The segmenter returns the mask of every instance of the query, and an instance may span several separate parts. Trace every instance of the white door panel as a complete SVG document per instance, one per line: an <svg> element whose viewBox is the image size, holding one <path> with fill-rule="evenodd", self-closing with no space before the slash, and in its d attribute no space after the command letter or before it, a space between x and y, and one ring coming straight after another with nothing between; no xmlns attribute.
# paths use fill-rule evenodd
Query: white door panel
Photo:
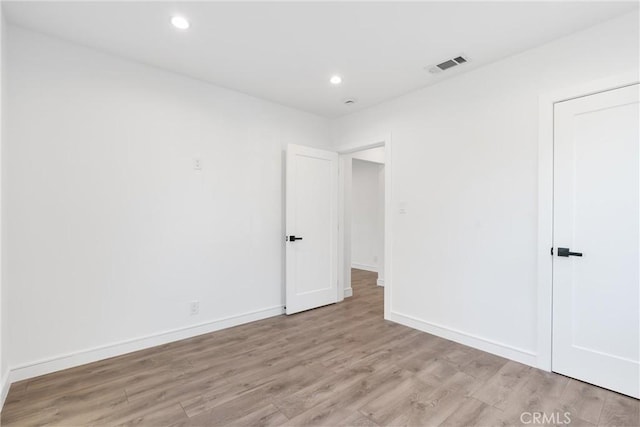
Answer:
<svg viewBox="0 0 640 427"><path fill-rule="evenodd" d="M291 314L305 310L337 302L337 275L338 167L338 157L337 153L289 144L287 152L286 191L286 313ZM291 240L289 236L296 236L302 240Z"/></svg>
<svg viewBox="0 0 640 427"><path fill-rule="evenodd" d="M640 393L640 341L639 292L640 274L639 227L640 175L638 84L555 104L554 112L554 246L553 275L553 371L637 397ZM558 247L582 253L583 257L559 257Z"/></svg>

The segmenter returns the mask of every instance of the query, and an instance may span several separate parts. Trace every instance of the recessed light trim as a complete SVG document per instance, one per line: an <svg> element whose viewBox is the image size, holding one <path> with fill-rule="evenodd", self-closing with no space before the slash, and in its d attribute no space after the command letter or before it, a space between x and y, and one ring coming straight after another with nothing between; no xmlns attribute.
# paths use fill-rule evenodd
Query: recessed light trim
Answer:
<svg viewBox="0 0 640 427"><path fill-rule="evenodd" d="M174 16L171 18L171 22L174 27L181 30L185 30L189 28L190 27L190 23L189 22L185 17L181 16Z"/></svg>
<svg viewBox="0 0 640 427"><path fill-rule="evenodd" d="M337 75L333 75L330 79L330 83L334 85L338 85L342 83L342 79L341 76Z"/></svg>

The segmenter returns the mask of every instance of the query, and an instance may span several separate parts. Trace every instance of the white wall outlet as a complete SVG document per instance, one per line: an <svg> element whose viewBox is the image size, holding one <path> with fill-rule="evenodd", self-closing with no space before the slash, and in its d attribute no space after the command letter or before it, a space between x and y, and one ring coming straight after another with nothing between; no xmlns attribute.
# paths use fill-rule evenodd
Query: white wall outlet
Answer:
<svg viewBox="0 0 640 427"><path fill-rule="evenodd" d="M193 316L199 314L199 301L192 301L190 304L190 315Z"/></svg>
<svg viewBox="0 0 640 427"><path fill-rule="evenodd" d="M200 158L194 158L193 160L194 170L198 171L202 170L202 162Z"/></svg>

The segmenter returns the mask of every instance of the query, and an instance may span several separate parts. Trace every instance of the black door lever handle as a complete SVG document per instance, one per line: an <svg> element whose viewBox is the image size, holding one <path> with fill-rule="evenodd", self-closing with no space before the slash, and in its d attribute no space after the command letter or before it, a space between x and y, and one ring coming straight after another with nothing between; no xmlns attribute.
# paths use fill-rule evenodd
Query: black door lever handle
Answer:
<svg viewBox="0 0 640 427"><path fill-rule="evenodd" d="M575 256L582 257L583 255L582 253L578 252L571 252L569 248L560 248L559 246L558 251L558 256L560 257L564 257Z"/></svg>
<svg viewBox="0 0 640 427"><path fill-rule="evenodd" d="M303 240L303 238L301 237L296 237L295 235L291 235L288 240L291 242L293 242L297 240Z"/></svg>

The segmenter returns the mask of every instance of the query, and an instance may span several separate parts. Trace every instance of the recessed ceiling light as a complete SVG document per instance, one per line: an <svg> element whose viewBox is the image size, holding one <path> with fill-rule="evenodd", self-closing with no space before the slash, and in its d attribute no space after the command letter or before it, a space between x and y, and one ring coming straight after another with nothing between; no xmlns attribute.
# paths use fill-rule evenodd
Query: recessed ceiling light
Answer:
<svg viewBox="0 0 640 427"><path fill-rule="evenodd" d="M330 83L334 85L337 85L342 83L342 78L338 75L333 75L330 79Z"/></svg>
<svg viewBox="0 0 640 427"><path fill-rule="evenodd" d="M185 18L181 16L174 16L171 18L171 22L173 26L179 29L184 30L189 29L190 25L189 21Z"/></svg>

